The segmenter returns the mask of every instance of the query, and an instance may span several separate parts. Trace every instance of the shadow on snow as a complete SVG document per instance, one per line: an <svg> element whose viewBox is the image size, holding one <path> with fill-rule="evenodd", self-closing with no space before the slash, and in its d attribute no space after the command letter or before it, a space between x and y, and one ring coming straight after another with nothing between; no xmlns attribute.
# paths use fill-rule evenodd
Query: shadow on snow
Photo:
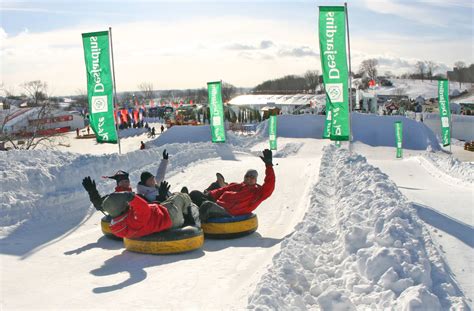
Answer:
<svg viewBox="0 0 474 311"><path fill-rule="evenodd" d="M412 202L411 204L417 211L419 217L428 224L451 235L455 237L470 247L474 247L474 227L463 223L459 221L429 207L421 204Z"/></svg>
<svg viewBox="0 0 474 311"><path fill-rule="evenodd" d="M101 267L93 270L90 273L95 276L106 276L118 274L125 272L129 273L129 278L126 280L118 284L93 288L93 293L100 294L122 289L140 282L147 278L147 272L144 270L149 267L154 267L179 261L196 259L205 255L201 249L186 253L170 255L154 255L129 252L125 250L121 253L105 261Z"/></svg>

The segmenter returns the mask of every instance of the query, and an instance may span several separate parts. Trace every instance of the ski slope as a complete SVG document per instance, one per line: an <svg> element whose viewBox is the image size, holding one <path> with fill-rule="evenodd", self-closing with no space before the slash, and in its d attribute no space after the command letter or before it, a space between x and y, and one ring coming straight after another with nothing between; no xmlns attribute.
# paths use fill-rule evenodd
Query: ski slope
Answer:
<svg viewBox="0 0 474 311"><path fill-rule="evenodd" d="M292 233L294 226L302 219L307 207L307 192L317 180L321 150L325 142L306 139L286 141L282 139L283 150L290 149L290 156L283 158L275 158L277 181L275 193L259 207L259 230L255 235L232 241L206 241L203 250L181 255L159 256L135 254L124 251L122 243L104 238L100 230L101 214L90 211L85 220L62 235L19 256L12 254L2 257L2 284L9 284L3 291L3 306L8 309L29 309L34 306L48 308L60 308L67 305L75 305L85 309L98 308L112 308L119 300L122 307L152 306L161 309L185 309L194 308L205 309L212 305L220 309L241 309L246 306L249 289L253 287L286 236ZM204 189L215 177L215 172L219 171L230 181L241 181L247 168L255 168L264 175L264 163L251 152L224 150L225 158L200 159L198 163L185 168L170 169L168 176L173 189L178 189L185 185L192 189ZM28 243L28 237L40 234L44 230L54 235L53 229L43 226L30 225L28 229L8 240L20 249L22 243ZM184 147L189 154L198 148L194 143ZM256 152L264 148L267 144L259 143L251 148ZM152 166L158 166L160 158L156 158ZM79 186L82 174L75 177ZM83 207L90 205L83 197ZM123 297L138 297L129 301ZM171 164L174 155L170 149ZM229 148L222 144L216 148ZM51 222L46 226L53 227L55 223ZM152 295L144 295L140 293L155 293ZM28 299L23 298L28 291Z"/></svg>
<svg viewBox="0 0 474 311"><path fill-rule="evenodd" d="M400 191L408 198L413 208L417 211L419 216L430 228L432 238L446 258L447 262L461 289L470 299L474 299L474 284L473 280L474 270L474 212L472 208L474 204L474 193L472 179L466 176L464 179L455 177L445 174L432 165L420 154L410 150L404 159L393 159L393 150L378 148L372 148L362 145L356 145L354 151L365 155L370 163L378 167L396 183Z"/></svg>
<svg viewBox="0 0 474 311"><path fill-rule="evenodd" d="M96 179L100 193L113 192L114 181L99 178L121 169L128 170L134 188L142 171L156 172L164 148L171 154L167 178L175 192L185 185L190 189L204 189L214 180L216 171L222 173L228 181L241 181L247 168L255 168L260 172L259 181L263 180L264 164L256 155L267 146L267 123L262 123L254 136L242 137L228 132L227 144L211 144L208 127L173 127L155 140L147 140L147 150L137 150L143 135L124 138L125 154L116 155L117 145L73 145L81 141L71 139L71 147L65 147L75 153L44 150L0 153L0 166L4 182L0 199L0 279L2 287L0 302L2 309L109 309L119 307L125 309L200 309L239 310L247 308L278 309L286 308L331 310L337 308L362 309L395 305L409 309L421 303L433 310L449 308L461 309L472 303L472 214L467 207L472 206L471 165L455 162L451 168L435 161L427 162L424 149L438 150L434 135L427 127L412 120L407 120L406 135L410 149L405 151L403 160L394 159L392 130L394 118L354 115L353 122L355 142L352 155L328 146L329 142L319 139L325 121L319 116L278 116L278 151L274 153L276 185L273 195L258 207L259 230L250 236L230 241L206 240L203 249L185 254L164 256L138 254L125 251L121 242L103 238L100 227L101 215L92 208L80 183L83 177L89 175ZM407 261L405 255L393 258L392 248L402 253L420 254ZM402 248L395 238L391 225L406 244ZM383 259L387 247L391 261ZM402 275L399 266L410 267ZM359 211L366 204L371 206L363 213ZM364 232L374 232L365 239ZM300 277L300 269L304 269L304 278Z"/></svg>

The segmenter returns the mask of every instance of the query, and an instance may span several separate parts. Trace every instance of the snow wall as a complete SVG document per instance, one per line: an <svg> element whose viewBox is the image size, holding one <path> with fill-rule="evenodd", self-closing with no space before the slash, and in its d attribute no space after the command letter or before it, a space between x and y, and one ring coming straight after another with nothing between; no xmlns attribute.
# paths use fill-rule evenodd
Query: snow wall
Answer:
<svg viewBox="0 0 474 311"><path fill-rule="evenodd" d="M470 141L474 140L474 116L460 115L456 115L452 114L452 137L457 139L466 141ZM425 124L435 133L437 137L441 137L440 119L439 114L431 113L424 113L423 116Z"/></svg>
<svg viewBox="0 0 474 311"><path fill-rule="evenodd" d="M347 150L332 145L325 148L321 163L319 181L312 189L309 207L303 222L296 226L295 233L283 241L281 251L274 256L272 266L262 277L255 291L249 298L249 309L262 310L460 310L468 309L465 299L446 269L443 260L433 244L428 232L412 207L393 182L377 168L369 164L362 155L350 155Z"/></svg>
<svg viewBox="0 0 474 311"><path fill-rule="evenodd" d="M395 147L395 137L394 122L399 121L403 121L403 148L414 150L425 150L430 146L432 150L440 150L439 143L434 133L424 124L411 119L400 116L382 116L366 114L353 113L352 118L353 140L358 141L371 146L382 146ZM322 135L325 118L325 116L315 115L279 115L277 121L277 136L282 137L305 138L313 138L320 139ZM268 129L267 120L257 127L257 134L268 138Z"/></svg>

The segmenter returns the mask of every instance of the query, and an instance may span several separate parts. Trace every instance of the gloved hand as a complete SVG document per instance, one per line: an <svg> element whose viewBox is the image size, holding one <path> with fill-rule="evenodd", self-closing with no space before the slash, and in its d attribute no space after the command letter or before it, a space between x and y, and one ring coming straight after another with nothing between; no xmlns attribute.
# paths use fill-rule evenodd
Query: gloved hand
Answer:
<svg viewBox="0 0 474 311"><path fill-rule="evenodd" d="M268 149L264 149L266 150L263 150L263 158L261 155L260 157L265 164L268 165L272 165L273 167L272 160L272 151Z"/></svg>
<svg viewBox="0 0 474 311"><path fill-rule="evenodd" d="M86 191L88 192L90 201L91 201L96 209L97 210L102 210L102 199L96 187L96 183L88 176L87 177L83 179L82 184Z"/></svg>
<svg viewBox="0 0 474 311"><path fill-rule="evenodd" d="M164 182L161 182L158 190L159 192L159 194L156 199L157 199L158 202L162 202L166 200L168 198L168 194L170 187L170 186L167 181L162 181Z"/></svg>
<svg viewBox="0 0 474 311"><path fill-rule="evenodd" d="M213 198L208 190L204 190L203 193L202 197L202 201L210 201L215 202L215 199Z"/></svg>
<svg viewBox="0 0 474 311"><path fill-rule="evenodd" d="M166 161L169 157L168 153L166 152L166 148L163 152L163 159L166 159Z"/></svg>

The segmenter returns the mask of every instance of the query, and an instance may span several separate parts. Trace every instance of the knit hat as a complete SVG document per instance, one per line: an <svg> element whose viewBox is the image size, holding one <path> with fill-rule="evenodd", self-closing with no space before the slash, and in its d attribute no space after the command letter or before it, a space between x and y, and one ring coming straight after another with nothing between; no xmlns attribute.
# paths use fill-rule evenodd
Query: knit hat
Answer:
<svg viewBox="0 0 474 311"><path fill-rule="evenodd" d="M114 218L124 213L129 207L128 203L134 198L134 194L131 192L116 192L111 194L106 197L102 204L102 208L113 218Z"/></svg>
<svg viewBox="0 0 474 311"><path fill-rule="evenodd" d="M254 169L249 169L245 174L244 176L249 176L257 178L258 176L258 172Z"/></svg>
<svg viewBox="0 0 474 311"><path fill-rule="evenodd" d="M127 172L120 170L113 175L111 176L103 176L103 178L107 178L116 180L117 184L121 181L124 180L129 180L129 174Z"/></svg>
<svg viewBox="0 0 474 311"><path fill-rule="evenodd" d="M153 175L149 172L145 171L144 173L143 171L140 177L140 180L143 185L145 185L146 181L151 177L153 177Z"/></svg>

